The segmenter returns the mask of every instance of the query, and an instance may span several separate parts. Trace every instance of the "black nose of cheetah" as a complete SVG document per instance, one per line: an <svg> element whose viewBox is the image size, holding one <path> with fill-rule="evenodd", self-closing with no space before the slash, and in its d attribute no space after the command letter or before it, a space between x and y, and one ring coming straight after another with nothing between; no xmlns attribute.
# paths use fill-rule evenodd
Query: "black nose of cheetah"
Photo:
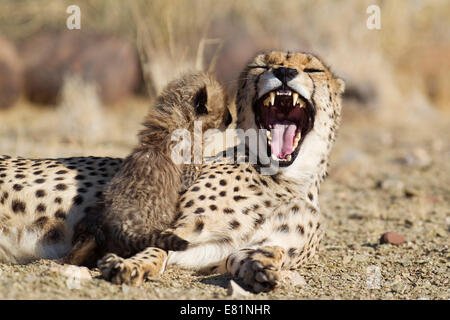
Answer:
<svg viewBox="0 0 450 320"><path fill-rule="evenodd" d="M273 71L273 73L283 84L287 84L287 82L293 79L298 73L298 72L296 69L284 67L279 67Z"/></svg>

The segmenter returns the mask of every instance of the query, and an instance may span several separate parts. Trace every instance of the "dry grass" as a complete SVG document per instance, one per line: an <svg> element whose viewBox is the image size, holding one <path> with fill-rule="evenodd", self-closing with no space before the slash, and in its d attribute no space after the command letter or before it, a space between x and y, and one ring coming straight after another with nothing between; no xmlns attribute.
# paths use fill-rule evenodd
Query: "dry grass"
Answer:
<svg viewBox="0 0 450 320"><path fill-rule="evenodd" d="M310 50L320 54L335 70L352 84L375 89L378 98L370 103L388 112L400 109L423 111L434 104L444 110L450 109L448 73L449 69L448 56L450 45L449 25L450 3L445 0L417 1L400 0L396 1L380 1L382 30L370 30L366 28L367 8L373 1L358 1L346 0L337 2L329 0L309 1L289 0L281 2L274 0L196 0L111 1L105 0L79 0L78 4L82 13L82 31L104 31L125 36L135 41L140 51L150 93L155 94L172 78L187 70L206 69L217 63L221 74L228 74L225 79L232 88L241 65L258 50L270 48L296 50ZM39 0L5 0L0 3L0 32L19 42L43 29L65 29L66 10L71 1Z"/></svg>

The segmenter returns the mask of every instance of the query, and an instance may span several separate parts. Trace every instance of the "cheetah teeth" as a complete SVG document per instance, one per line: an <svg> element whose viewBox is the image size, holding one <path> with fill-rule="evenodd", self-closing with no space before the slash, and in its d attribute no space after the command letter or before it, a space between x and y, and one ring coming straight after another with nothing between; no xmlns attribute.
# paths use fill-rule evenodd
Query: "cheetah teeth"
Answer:
<svg viewBox="0 0 450 320"><path fill-rule="evenodd" d="M296 149L301 138L301 132L299 132L296 136L294 140L293 147L295 149Z"/></svg>
<svg viewBox="0 0 450 320"><path fill-rule="evenodd" d="M270 98L271 106L274 106L275 102L275 94L274 92L270 92Z"/></svg>
<svg viewBox="0 0 450 320"><path fill-rule="evenodd" d="M296 106L298 101L299 96L297 92L296 94L294 91L293 96L293 106Z"/></svg>
<svg viewBox="0 0 450 320"><path fill-rule="evenodd" d="M276 96L292 96L292 103L293 107L296 107L303 108L305 105L299 97L299 94L291 91L287 92L272 91L266 98L263 102L264 106L268 107L276 105L275 104L275 100Z"/></svg>

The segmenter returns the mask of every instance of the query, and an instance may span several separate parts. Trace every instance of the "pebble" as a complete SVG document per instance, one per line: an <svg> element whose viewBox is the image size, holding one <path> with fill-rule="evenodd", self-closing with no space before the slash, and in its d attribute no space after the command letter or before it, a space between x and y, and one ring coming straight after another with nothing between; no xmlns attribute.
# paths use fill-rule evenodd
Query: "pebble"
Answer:
<svg viewBox="0 0 450 320"><path fill-rule="evenodd" d="M250 293L238 285L235 281L231 280L230 280L227 293L228 295L229 296L233 298L240 298L248 296Z"/></svg>
<svg viewBox="0 0 450 320"><path fill-rule="evenodd" d="M82 280L91 280L92 278L89 272L89 269L85 267L80 267L69 265L67 266L63 266L59 271L59 273L67 277Z"/></svg>
<svg viewBox="0 0 450 320"><path fill-rule="evenodd" d="M432 159L428 152L425 149L421 148L415 148L413 151L408 154L400 158L400 162L409 166L420 168L424 168L429 167L432 163Z"/></svg>
<svg viewBox="0 0 450 320"><path fill-rule="evenodd" d="M380 241L381 244L390 243L388 244L398 245L404 242L405 239L404 236L395 232L386 232L381 236Z"/></svg>
<svg viewBox="0 0 450 320"><path fill-rule="evenodd" d="M343 264L348 264L352 259L352 257L347 255L348 256L344 256L343 260Z"/></svg>
<svg viewBox="0 0 450 320"><path fill-rule="evenodd" d="M284 270L280 272L280 280L284 282L297 287L301 287L306 285L307 283L303 276L301 276L298 272L290 270Z"/></svg>
<svg viewBox="0 0 450 320"><path fill-rule="evenodd" d="M401 197L405 195L405 186L403 182L399 180L395 179L387 179L381 182L381 188L389 193L394 196Z"/></svg>

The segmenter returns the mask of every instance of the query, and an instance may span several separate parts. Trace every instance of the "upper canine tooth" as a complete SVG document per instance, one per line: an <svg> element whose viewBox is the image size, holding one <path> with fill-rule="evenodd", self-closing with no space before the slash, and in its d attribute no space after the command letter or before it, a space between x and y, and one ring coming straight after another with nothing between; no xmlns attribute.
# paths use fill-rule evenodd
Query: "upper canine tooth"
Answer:
<svg viewBox="0 0 450 320"><path fill-rule="evenodd" d="M298 93L293 93L293 106L296 106L299 96Z"/></svg>
<svg viewBox="0 0 450 320"><path fill-rule="evenodd" d="M275 94L274 92L270 92L270 97L271 105L273 106L275 102Z"/></svg>
<svg viewBox="0 0 450 320"><path fill-rule="evenodd" d="M263 102L264 106L269 106L270 101L270 97L267 97Z"/></svg>

